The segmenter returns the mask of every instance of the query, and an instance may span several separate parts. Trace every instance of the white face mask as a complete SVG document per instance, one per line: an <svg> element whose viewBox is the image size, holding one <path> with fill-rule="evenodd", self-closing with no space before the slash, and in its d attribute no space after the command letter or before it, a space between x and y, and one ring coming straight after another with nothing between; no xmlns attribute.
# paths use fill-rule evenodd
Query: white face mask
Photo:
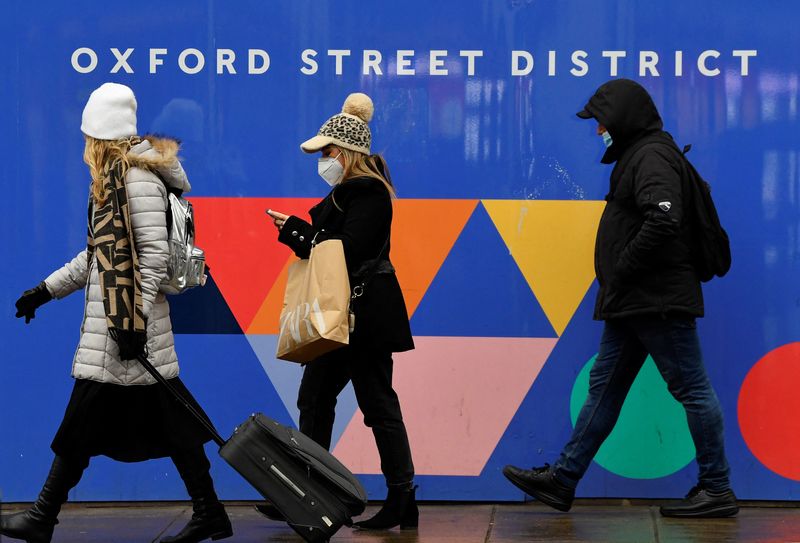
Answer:
<svg viewBox="0 0 800 543"><path fill-rule="evenodd" d="M334 186L341 182L344 175L344 169L337 157L323 157L318 160L318 173L330 186Z"/></svg>

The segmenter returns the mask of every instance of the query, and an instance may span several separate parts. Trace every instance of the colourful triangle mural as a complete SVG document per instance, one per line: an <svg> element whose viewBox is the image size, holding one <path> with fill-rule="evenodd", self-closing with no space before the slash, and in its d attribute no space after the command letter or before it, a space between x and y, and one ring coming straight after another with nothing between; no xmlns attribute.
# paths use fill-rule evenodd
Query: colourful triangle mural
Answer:
<svg viewBox="0 0 800 543"><path fill-rule="evenodd" d="M502 239L484 207L478 204L410 322L414 335L425 336L508 337L557 337L556 333Z"/></svg>
<svg viewBox="0 0 800 543"><path fill-rule="evenodd" d="M392 255L412 320L417 350L396 356L395 383L403 406L419 474L479 476L593 279L592 252L594 233L604 202L554 202L451 200L398 200L395 204ZM268 207L307 218L306 211L318 200L306 198L193 198L198 220L198 244L205 249L217 288L248 340L292 419L297 422L296 398L301 371L298 367L274 359L277 326L288 267L296 258L289 249L278 243L275 229L264 212ZM380 467L371 433L364 425L350 386L340 397L334 440L335 452L358 473L380 473Z"/></svg>
<svg viewBox="0 0 800 543"><path fill-rule="evenodd" d="M557 333L562 334L595 277L593 255L596 230L605 205L604 201L542 201L484 200L484 205L528 283Z"/></svg>
<svg viewBox="0 0 800 543"><path fill-rule="evenodd" d="M397 270L397 276L403 292L409 315L413 315L419 304L473 212L478 202L477 200L408 200L400 199L395 202L393 219L391 259Z"/></svg>
<svg viewBox="0 0 800 543"><path fill-rule="evenodd" d="M299 198L217 198L198 197L190 199L194 205L197 227L197 244L205 250L208 264L212 271L216 284L243 330L247 330L292 252L277 241L277 231L264 210L270 208L307 218L307 210L316 203L317 199Z"/></svg>
<svg viewBox="0 0 800 543"><path fill-rule="evenodd" d="M446 475L479 476L482 470L558 340L554 338L511 338L415 337L416 350L395 355L393 383L399 397L414 457L415 470L418 475ZM364 425L362 412L357 410L334 450L334 454L354 472L365 474L380 474L380 463L372 432Z"/></svg>
<svg viewBox="0 0 800 543"><path fill-rule="evenodd" d="M413 314L457 239L478 202L477 200L400 200L395 201L393 221L391 258L397 270L398 280L403 291L409 315ZM287 278L288 267L296 258L292 255L287 260L247 330L247 334L278 334L278 324Z"/></svg>

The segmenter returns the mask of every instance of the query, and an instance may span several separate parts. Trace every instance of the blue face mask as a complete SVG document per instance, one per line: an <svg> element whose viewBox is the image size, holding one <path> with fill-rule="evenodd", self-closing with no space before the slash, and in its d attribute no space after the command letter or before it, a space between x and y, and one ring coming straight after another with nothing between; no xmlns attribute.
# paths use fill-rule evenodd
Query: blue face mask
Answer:
<svg viewBox="0 0 800 543"><path fill-rule="evenodd" d="M608 132L609 131L602 132L602 136L603 142L606 148L609 148L613 143L613 142L612 138Z"/></svg>

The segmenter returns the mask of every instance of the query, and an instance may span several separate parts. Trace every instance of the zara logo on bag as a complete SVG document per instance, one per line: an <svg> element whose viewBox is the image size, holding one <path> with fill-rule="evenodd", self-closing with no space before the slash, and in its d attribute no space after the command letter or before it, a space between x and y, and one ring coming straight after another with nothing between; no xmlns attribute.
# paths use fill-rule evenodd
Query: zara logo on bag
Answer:
<svg viewBox="0 0 800 543"><path fill-rule="evenodd" d="M312 302L300 304L294 310L283 313L280 324L280 337L284 338L287 342L290 336L295 343L299 343L303 337L312 337L326 334L327 329L318 298L315 298Z"/></svg>

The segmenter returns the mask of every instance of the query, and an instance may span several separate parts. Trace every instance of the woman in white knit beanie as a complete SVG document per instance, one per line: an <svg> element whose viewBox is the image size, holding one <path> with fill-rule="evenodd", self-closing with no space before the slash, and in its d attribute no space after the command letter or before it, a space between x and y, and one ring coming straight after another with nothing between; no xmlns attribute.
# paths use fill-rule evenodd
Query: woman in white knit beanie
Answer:
<svg viewBox="0 0 800 543"><path fill-rule="evenodd" d="M35 543L50 542L60 509L93 456L103 455L126 463L171 456L191 498L195 513L180 534L160 541L186 543L232 536L230 521L215 492L203 446L212 436L148 374L135 358L145 354L152 365L202 414L202 410L180 380L167 300L159 287L166 276L169 251L166 218L168 189L186 193L191 187L177 157L178 145L174 140L137 136L136 100L133 91L125 85L106 83L92 93L84 109L81 129L86 141L84 159L90 171L88 246L72 260L17 300L17 315L30 322L39 306L85 288L85 310L79 345L73 361L74 388L62 422L51 446L56 456L40 496L28 511L0 517L0 534Z"/></svg>

